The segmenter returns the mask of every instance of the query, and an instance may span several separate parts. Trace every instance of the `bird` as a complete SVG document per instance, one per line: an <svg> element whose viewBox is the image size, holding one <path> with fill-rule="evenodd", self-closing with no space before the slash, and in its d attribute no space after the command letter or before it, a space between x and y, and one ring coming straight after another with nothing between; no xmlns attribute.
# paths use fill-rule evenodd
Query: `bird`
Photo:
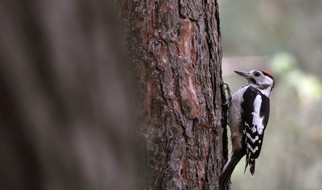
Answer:
<svg viewBox="0 0 322 190"><path fill-rule="evenodd" d="M247 81L247 85L240 87L233 96L229 98L227 121L231 134L232 152L223 168L221 177L220 178L220 184L222 188L225 185L230 177L235 167L244 155L246 157L245 172L248 166L252 177L255 173L255 160L259 157L263 143L264 133L269 120L270 108L270 95L275 85L275 81L271 72L264 70L252 70L248 72L242 71L234 71Z"/></svg>

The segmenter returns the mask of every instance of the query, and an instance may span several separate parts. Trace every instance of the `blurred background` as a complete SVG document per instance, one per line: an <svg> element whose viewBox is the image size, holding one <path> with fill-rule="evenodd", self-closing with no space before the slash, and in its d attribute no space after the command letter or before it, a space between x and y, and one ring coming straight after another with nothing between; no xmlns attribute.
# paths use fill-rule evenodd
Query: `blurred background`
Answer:
<svg viewBox="0 0 322 190"><path fill-rule="evenodd" d="M288 189L299 190L315 190L322 189L322 68L322 1L318 0L303 1L299 0L268 0L262 1L250 0L238 1L226 0L219 1L223 49L223 74L225 82L229 84L233 94L241 85L245 85L245 81L233 73L233 70L266 69L271 71L276 80L276 85L271 96L271 114L261 155L256 164L257 169L255 177L250 177L249 172L243 173L245 164L243 159L238 166L232 177L232 189L247 190L255 189L280 190Z"/></svg>
<svg viewBox="0 0 322 190"><path fill-rule="evenodd" d="M47 0L43 1L12 0L8 1L0 1L0 190L113 190L136 189L138 182L137 141L134 135L138 127L133 96L135 86L131 77L135 74L120 41L122 33L116 15L114 1L98 0Z"/></svg>

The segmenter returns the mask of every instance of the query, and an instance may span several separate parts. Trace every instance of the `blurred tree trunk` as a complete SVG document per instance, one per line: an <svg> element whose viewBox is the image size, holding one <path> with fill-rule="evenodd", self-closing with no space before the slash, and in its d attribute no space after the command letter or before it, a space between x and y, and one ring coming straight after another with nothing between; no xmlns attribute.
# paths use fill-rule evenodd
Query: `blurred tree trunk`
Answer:
<svg viewBox="0 0 322 190"><path fill-rule="evenodd" d="M144 138L148 154L148 189L219 189L218 182L225 157L227 156L227 140L225 136L222 105L223 101L222 90L221 62L222 56L219 22L218 5L216 0L204 1L151 0L141 1L133 1L121 0L124 21L129 34L130 45L133 55L133 60L139 73L142 92L143 105L145 109L143 122Z"/></svg>
<svg viewBox="0 0 322 190"><path fill-rule="evenodd" d="M115 5L107 0L47 0L41 1L12 0L0 2L0 143L0 190L33 190L54 189L79 190L136 189L134 148L133 137L129 135L136 126L133 117L130 93L131 88L127 84L128 74L133 72L123 58L124 54L118 47L119 42L116 18L114 11Z"/></svg>

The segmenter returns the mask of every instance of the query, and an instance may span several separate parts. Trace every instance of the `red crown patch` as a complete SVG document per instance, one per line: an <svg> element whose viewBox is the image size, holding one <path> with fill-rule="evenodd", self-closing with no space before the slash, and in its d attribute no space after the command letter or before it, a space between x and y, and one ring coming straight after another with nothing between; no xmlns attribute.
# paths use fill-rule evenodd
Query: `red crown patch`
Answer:
<svg viewBox="0 0 322 190"><path fill-rule="evenodd" d="M272 73L268 71L264 70L261 70L261 72L265 75L270 77L273 78Z"/></svg>

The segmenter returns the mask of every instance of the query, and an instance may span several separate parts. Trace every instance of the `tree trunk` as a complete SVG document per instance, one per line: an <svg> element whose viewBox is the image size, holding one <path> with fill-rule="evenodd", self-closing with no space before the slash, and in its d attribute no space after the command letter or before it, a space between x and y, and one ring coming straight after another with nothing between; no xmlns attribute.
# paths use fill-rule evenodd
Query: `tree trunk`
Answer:
<svg viewBox="0 0 322 190"><path fill-rule="evenodd" d="M219 179L224 161L227 155L227 141L225 130L224 110L222 106L224 99L222 88L221 64L222 54L219 22L218 5L216 0L203 1L199 0L182 1L172 0L162 0L130 1L122 0L122 9L126 10L123 16L128 32L133 55L133 60L139 73L142 92L143 105L145 110L142 124L144 131L144 139L148 154L148 189L219 189Z"/></svg>
<svg viewBox="0 0 322 190"><path fill-rule="evenodd" d="M136 127L134 122L130 96L131 91L127 84L129 66L120 55L124 56L123 52L117 47L119 43L117 26L114 11L115 5L108 0L47 0L41 1L11 0L0 2L0 154L0 190L51 190L56 189L65 190L103 190L136 189L135 169L136 165L133 150L135 150L133 136L129 135Z"/></svg>

